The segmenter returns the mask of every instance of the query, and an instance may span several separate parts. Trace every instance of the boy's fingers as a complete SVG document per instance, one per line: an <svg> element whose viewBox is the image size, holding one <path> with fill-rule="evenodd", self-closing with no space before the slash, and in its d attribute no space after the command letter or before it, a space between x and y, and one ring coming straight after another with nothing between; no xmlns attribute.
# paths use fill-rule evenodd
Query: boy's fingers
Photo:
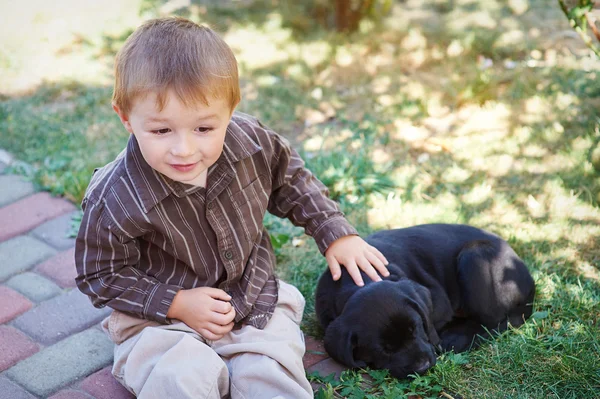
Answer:
<svg viewBox="0 0 600 399"><path fill-rule="evenodd" d="M208 322L210 323L206 323L204 328L209 331L216 335L221 335L221 336L229 332L233 327L233 323L229 323L224 325L221 325L216 323L212 323Z"/></svg>
<svg viewBox="0 0 600 399"><path fill-rule="evenodd" d="M216 312L222 314L226 314L231 312L233 308L233 307L230 302L228 302L220 300L214 300L210 308L213 312Z"/></svg>
<svg viewBox="0 0 600 399"><path fill-rule="evenodd" d="M358 259L357 263L359 268L372 280L378 282L376 281L381 281L381 278L371 264L365 257L362 257Z"/></svg>
<svg viewBox="0 0 600 399"><path fill-rule="evenodd" d="M223 337L224 334L220 335L215 334L209 330L204 328L202 328L198 330L198 332L199 334L206 339L211 340L217 340Z"/></svg>
<svg viewBox="0 0 600 399"><path fill-rule="evenodd" d="M235 316L235 312L231 312L226 314L216 313L212 313L211 317L210 318L210 322L221 326L225 326L229 324L233 321Z"/></svg>
<svg viewBox="0 0 600 399"><path fill-rule="evenodd" d="M204 287L206 294L208 294L211 298L224 301L228 301L231 300L231 296L228 294L223 290L217 288L209 287Z"/></svg>
<svg viewBox="0 0 600 399"><path fill-rule="evenodd" d="M330 257L326 257L327 262L332 275L334 281L337 281L341 276L341 270L340 265L334 257L328 256Z"/></svg>
<svg viewBox="0 0 600 399"><path fill-rule="evenodd" d="M375 254L376 255L378 259L380 259L383 264L387 266L389 263L385 256L376 248L372 246L371 245L371 250L370 252Z"/></svg>
<svg viewBox="0 0 600 399"><path fill-rule="evenodd" d="M371 264L381 275L386 277L389 276L389 272L384 264L376 255L376 254L371 253L367 253L366 256L367 259Z"/></svg>
<svg viewBox="0 0 600 399"><path fill-rule="evenodd" d="M364 282L361 275L360 271L358 267L354 261L351 261L344 265L352 278L356 285L360 286L364 286Z"/></svg>
<svg viewBox="0 0 600 399"><path fill-rule="evenodd" d="M232 307L230 311L223 315L224 317L224 323L220 323L224 325L234 321L236 313L234 308Z"/></svg>

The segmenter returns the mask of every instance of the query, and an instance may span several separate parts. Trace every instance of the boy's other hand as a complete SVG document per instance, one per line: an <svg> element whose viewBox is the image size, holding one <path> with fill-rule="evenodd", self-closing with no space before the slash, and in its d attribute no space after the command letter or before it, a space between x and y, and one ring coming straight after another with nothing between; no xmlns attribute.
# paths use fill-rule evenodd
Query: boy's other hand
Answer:
<svg viewBox="0 0 600 399"><path fill-rule="evenodd" d="M330 270L334 280L338 280L341 276L341 271L340 264L345 267L355 283L359 286L363 286L364 284L360 271L361 270L366 274L374 281L381 281L381 277L377 273L377 272L386 277L390 274L386 267L388 262L384 255L377 249L370 245L359 236L352 235L342 237L333 242L325 252L325 256Z"/></svg>
<svg viewBox="0 0 600 399"><path fill-rule="evenodd" d="M209 287L200 287L186 290L182 289L176 295L166 316L180 320L203 336L205 338L211 340L218 340L231 331L234 325L235 311L230 302L231 298L226 292L220 289Z"/></svg>

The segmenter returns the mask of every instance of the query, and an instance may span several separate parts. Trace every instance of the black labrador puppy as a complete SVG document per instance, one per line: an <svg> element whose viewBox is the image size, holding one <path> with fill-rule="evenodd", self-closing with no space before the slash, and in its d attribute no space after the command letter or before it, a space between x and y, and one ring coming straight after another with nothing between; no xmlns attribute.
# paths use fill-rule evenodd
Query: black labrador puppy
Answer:
<svg viewBox="0 0 600 399"><path fill-rule="evenodd" d="M468 225L429 224L401 229L381 231L367 237L366 241L383 253L389 261L390 276L379 282L373 282L363 272L364 286L358 288L345 270L338 281L334 281L328 269L320 278L316 293L316 312L320 323L325 330L324 346L329 355L348 367L366 367L390 370L391 375L397 378L404 378L413 373L423 373L436 363L436 350L461 352L478 345L482 337L489 337L491 333L505 331L508 325L519 326L531 315L535 288L534 282L526 266L505 240L489 232Z"/></svg>

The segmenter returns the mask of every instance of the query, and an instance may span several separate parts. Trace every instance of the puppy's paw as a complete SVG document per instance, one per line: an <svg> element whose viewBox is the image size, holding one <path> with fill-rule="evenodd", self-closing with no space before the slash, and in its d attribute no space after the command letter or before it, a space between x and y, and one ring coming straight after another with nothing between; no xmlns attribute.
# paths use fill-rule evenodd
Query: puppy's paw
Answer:
<svg viewBox="0 0 600 399"><path fill-rule="evenodd" d="M450 351L452 350L456 353L462 352L468 350L471 346L473 342L474 337L461 334L448 333L443 335L439 346L443 352Z"/></svg>

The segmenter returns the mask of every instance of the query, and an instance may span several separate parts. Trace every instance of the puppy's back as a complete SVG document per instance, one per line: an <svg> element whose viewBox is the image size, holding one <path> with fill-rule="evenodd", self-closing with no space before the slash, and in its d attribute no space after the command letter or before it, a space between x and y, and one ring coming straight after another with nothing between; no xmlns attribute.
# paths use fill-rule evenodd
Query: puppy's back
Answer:
<svg viewBox="0 0 600 399"><path fill-rule="evenodd" d="M366 241L384 254L390 264L391 279L408 278L428 287L433 287L436 282L443 285L444 291L454 292L456 287L451 286L455 280L457 257L464 246L473 241L484 240L497 247L504 241L496 235L472 226L457 224L424 224L405 228L379 231L367 237Z"/></svg>
<svg viewBox="0 0 600 399"><path fill-rule="evenodd" d="M472 226L460 224L424 224L405 228L378 231L368 236L365 240L378 248L380 247L392 253L403 253L417 250L424 251L436 251L446 254L452 252L458 253L463 246L470 241L479 240L488 240L493 242L504 241L498 236L489 232Z"/></svg>

